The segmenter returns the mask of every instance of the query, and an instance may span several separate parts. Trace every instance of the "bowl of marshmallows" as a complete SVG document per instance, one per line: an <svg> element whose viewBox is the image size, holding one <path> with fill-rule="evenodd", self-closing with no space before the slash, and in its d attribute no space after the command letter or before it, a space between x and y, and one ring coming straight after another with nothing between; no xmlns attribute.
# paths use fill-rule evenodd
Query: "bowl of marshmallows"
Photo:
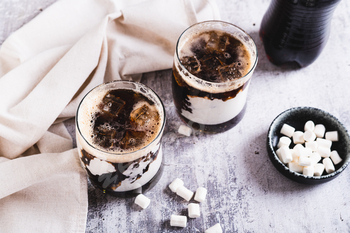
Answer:
<svg viewBox="0 0 350 233"><path fill-rule="evenodd" d="M320 109L309 107L295 107L287 110L278 115L270 125L267 138L267 148L270 159L278 171L288 178L294 181L305 184L318 184L330 181L336 177L348 166L350 159L350 137L347 130L337 118L330 114Z"/></svg>

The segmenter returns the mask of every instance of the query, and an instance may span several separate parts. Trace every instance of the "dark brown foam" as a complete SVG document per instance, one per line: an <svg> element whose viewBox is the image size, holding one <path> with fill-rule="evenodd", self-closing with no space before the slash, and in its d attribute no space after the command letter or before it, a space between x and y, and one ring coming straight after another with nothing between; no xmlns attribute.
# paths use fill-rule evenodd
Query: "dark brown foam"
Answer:
<svg viewBox="0 0 350 233"><path fill-rule="evenodd" d="M190 73L203 80L217 83L221 83L237 79L242 77L248 73L251 66L251 62L250 54L245 45L241 41L230 34L220 31L213 30L203 32L194 36L181 48L180 55L180 62Z"/></svg>

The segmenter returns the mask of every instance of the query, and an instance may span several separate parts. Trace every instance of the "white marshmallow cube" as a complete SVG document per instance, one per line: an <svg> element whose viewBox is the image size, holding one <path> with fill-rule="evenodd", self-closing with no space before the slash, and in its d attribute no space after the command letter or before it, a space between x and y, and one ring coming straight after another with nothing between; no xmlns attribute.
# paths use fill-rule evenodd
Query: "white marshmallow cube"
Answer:
<svg viewBox="0 0 350 233"><path fill-rule="evenodd" d="M187 223L187 218L186 216L176 215L172 214L174 215L171 215L170 224L171 226L180 227L186 227Z"/></svg>
<svg viewBox="0 0 350 233"><path fill-rule="evenodd" d="M303 136L305 141L309 142L310 141L314 141L316 138L316 134L312 131L308 130L304 132Z"/></svg>
<svg viewBox="0 0 350 233"><path fill-rule="evenodd" d="M292 161L293 162L289 162L288 165L288 166L290 170L295 172L302 173L303 171L303 167L298 164L298 162Z"/></svg>
<svg viewBox="0 0 350 233"><path fill-rule="evenodd" d="M304 131L314 131L315 127L315 125L313 121L311 120L310 120L306 122L304 126Z"/></svg>
<svg viewBox="0 0 350 233"><path fill-rule="evenodd" d="M314 165L318 163L320 160L321 162L322 157L316 152L313 152L310 156L310 157L312 161L313 166Z"/></svg>
<svg viewBox="0 0 350 233"><path fill-rule="evenodd" d="M282 126L280 133L286 136L291 137L292 137L295 131L295 128L285 123Z"/></svg>
<svg viewBox="0 0 350 233"><path fill-rule="evenodd" d="M327 140L334 141L338 141L339 137L338 139L338 131L328 131L330 132L326 132L325 135L325 139Z"/></svg>
<svg viewBox="0 0 350 233"><path fill-rule="evenodd" d="M139 194L135 199L134 203L138 205L142 208L144 209L148 207L150 203L150 199L143 195L144 194Z"/></svg>
<svg viewBox="0 0 350 233"><path fill-rule="evenodd" d="M200 217L200 209L199 204L195 203L190 203L188 206L188 216L191 218L196 218Z"/></svg>
<svg viewBox="0 0 350 233"><path fill-rule="evenodd" d="M320 163L316 163L318 164L314 165L314 175L317 176L321 176L323 173L325 167L324 164Z"/></svg>
<svg viewBox="0 0 350 233"><path fill-rule="evenodd" d="M277 148L281 148L283 146L287 146L288 148L291 143L291 139L285 136L282 136L279 140L278 145L277 143Z"/></svg>
<svg viewBox="0 0 350 233"><path fill-rule="evenodd" d="M202 202L205 200L207 193L207 189L203 187L198 187L195 194L194 199L195 201Z"/></svg>
<svg viewBox="0 0 350 233"><path fill-rule="evenodd" d="M311 149L312 152L317 151L318 143L315 141L308 141L310 142L305 142L305 147Z"/></svg>
<svg viewBox="0 0 350 233"><path fill-rule="evenodd" d="M173 191L171 192L176 192L179 187L184 185L184 183L181 179L177 178L169 185L169 188Z"/></svg>
<svg viewBox="0 0 350 233"><path fill-rule="evenodd" d="M335 167L334 167L333 163L330 158L324 158L323 161L323 163L325 167L325 169L328 174L331 173L335 171Z"/></svg>
<svg viewBox="0 0 350 233"><path fill-rule="evenodd" d="M339 164L342 160L340 156L336 150L333 150L332 152L331 150L330 157L334 164L335 165Z"/></svg>
<svg viewBox="0 0 350 233"><path fill-rule="evenodd" d="M312 161L310 157L305 156L301 156L299 159L299 165L302 166L310 166L312 165Z"/></svg>
<svg viewBox="0 0 350 233"><path fill-rule="evenodd" d="M301 144L298 144L294 146L293 149L293 153L299 157L303 155L305 147Z"/></svg>
<svg viewBox="0 0 350 233"><path fill-rule="evenodd" d="M332 144L332 141L325 139L321 138L317 138L316 141L317 142L319 147L321 146L331 148Z"/></svg>
<svg viewBox="0 0 350 233"><path fill-rule="evenodd" d="M185 125L180 125L180 127L178 129L178 133L179 133L186 136L190 136L192 132L192 129L189 127Z"/></svg>
<svg viewBox="0 0 350 233"><path fill-rule="evenodd" d="M315 125L315 127L314 132L318 138L323 138L326 130L324 125L322 124L319 124Z"/></svg>
<svg viewBox="0 0 350 233"><path fill-rule="evenodd" d="M291 162L293 159L292 153L290 148L289 150L289 147L284 146L280 148L280 153L282 161L282 162L286 164L287 163Z"/></svg>
<svg viewBox="0 0 350 233"><path fill-rule="evenodd" d="M187 201L191 201L190 200L192 197L194 193L186 188L187 187L181 186L177 188L176 193L179 196L183 198Z"/></svg>
<svg viewBox="0 0 350 233"><path fill-rule="evenodd" d="M304 133L300 131L295 131L293 134L292 139L293 137L293 143L296 144L303 144L305 141L303 135Z"/></svg>
<svg viewBox="0 0 350 233"><path fill-rule="evenodd" d="M331 151L329 147L319 146L318 145L317 152L320 156L324 158L328 158L330 155Z"/></svg>
<svg viewBox="0 0 350 233"><path fill-rule="evenodd" d="M308 176L313 176L314 174L314 166L305 166L303 169L303 175Z"/></svg>
<svg viewBox="0 0 350 233"><path fill-rule="evenodd" d="M218 223L214 225L206 230L205 229L205 233L221 233L223 232L220 224Z"/></svg>

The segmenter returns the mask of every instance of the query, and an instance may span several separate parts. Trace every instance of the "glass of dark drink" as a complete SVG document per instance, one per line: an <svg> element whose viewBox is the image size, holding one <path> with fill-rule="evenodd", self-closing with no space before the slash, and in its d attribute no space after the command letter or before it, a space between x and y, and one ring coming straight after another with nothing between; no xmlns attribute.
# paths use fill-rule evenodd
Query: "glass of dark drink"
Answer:
<svg viewBox="0 0 350 233"><path fill-rule="evenodd" d="M92 184L96 187L102 189L104 193L109 193L116 196L125 197L131 197L145 192L154 186L160 178L163 169L161 141L165 123L165 110L162 102L155 92L141 83L126 81L116 81L102 84L91 90L83 99L78 108L76 116L76 131L77 145L82 166L86 171Z"/></svg>
<svg viewBox="0 0 350 233"><path fill-rule="evenodd" d="M177 112L180 118L192 128L206 132L222 132L232 128L241 120L245 112L248 88L252 74L257 64L258 58L257 49L253 40L248 34L238 27L232 24L221 21L206 21L191 26L182 33L177 42L173 66L172 89L173 97Z"/></svg>

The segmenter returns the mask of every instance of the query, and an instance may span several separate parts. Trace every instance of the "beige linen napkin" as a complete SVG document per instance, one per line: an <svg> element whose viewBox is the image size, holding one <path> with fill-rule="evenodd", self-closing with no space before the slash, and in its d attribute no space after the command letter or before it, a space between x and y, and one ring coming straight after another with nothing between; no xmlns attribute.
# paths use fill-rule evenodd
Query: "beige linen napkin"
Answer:
<svg viewBox="0 0 350 233"><path fill-rule="evenodd" d="M79 102L88 91L100 83L117 79L129 79L140 80L141 73L171 68L176 41L182 31L190 25L199 21L220 18L215 3L209 0L62 0L56 2L23 27L11 35L2 45L0 51L0 232L85 232L87 208L87 191L86 176L79 164L77 150L72 148L72 141L62 121L74 116Z"/></svg>

